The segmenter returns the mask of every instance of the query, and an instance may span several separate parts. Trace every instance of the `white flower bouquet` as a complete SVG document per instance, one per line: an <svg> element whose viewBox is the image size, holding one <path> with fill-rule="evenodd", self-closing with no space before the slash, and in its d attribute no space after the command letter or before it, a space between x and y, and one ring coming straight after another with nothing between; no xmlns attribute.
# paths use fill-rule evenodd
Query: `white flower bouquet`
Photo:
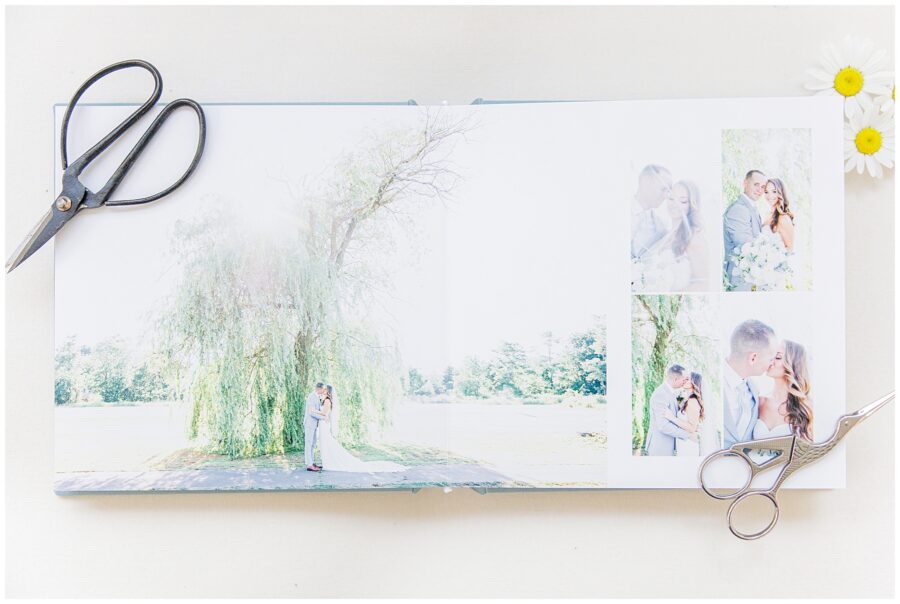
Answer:
<svg viewBox="0 0 900 604"><path fill-rule="evenodd" d="M742 245L733 255L733 276L750 285L753 291L783 291L792 289L793 271L789 261L790 255L780 241L763 233L753 240Z"/></svg>
<svg viewBox="0 0 900 604"><path fill-rule="evenodd" d="M665 288L661 284L664 280L665 275L662 267L651 259L643 260L633 259L631 267L631 282L633 291L657 291Z"/></svg>

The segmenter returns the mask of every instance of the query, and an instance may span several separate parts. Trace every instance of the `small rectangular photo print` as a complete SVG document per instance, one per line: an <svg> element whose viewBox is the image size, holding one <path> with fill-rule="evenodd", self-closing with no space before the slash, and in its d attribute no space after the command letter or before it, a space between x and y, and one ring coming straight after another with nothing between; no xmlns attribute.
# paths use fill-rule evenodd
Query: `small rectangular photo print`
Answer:
<svg viewBox="0 0 900 604"><path fill-rule="evenodd" d="M815 420L812 375L814 371L813 328L805 301L785 300L763 307L754 303L755 297L729 296L722 313L724 428L724 446L729 447L735 443L794 434L807 440L814 440Z"/></svg>
<svg viewBox="0 0 900 604"><path fill-rule="evenodd" d="M707 455L721 448L722 426L720 387L720 363L718 333L718 295L635 295L632 299L632 449L634 456L679 457L698 457Z"/></svg>
<svg viewBox="0 0 900 604"><path fill-rule="evenodd" d="M658 140L653 157L665 157L666 163L631 163L629 186L633 192L631 215L631 290L635 293L717 292L720 288L717 277L720 261L719 202L711 196L718 188L714 162L705 162L690 158L685 161L683 149L672 148L667 154L661 147L665 142Z"/></svg>
<svg viewBox="0 0 900 604"><path fill-rule="evenodd" d="M726 291L808 291L812 289L812 262L811 129L766 129L722 130L722 168L724 256L723 283Z"/></svg>

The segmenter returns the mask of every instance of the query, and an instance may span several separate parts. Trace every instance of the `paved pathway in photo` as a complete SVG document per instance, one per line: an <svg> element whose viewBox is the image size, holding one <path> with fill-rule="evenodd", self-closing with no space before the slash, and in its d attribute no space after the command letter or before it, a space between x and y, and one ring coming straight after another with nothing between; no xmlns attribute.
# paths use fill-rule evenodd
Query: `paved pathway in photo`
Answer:
<svg viewBox="0 0 900 604"><path fill-rule="evenodd" d="M61 494L100 492L167 491L174 492L186 490L197 491L312 490L377 489L409 489L427 487L485 487L518 486L506 476L476 464L435 464L413 466L401 472L363 473L341 472L310 472L302 468L292 469L270 468L240 469L207 468L190 470L79 472L56 473L54 490Z"/></svg>
<svg viewBox="0 0 900 604"><path fill-rule="evenodd" d="M54 487L58 493L100 492L169 491L339 490L346 489L411 489L429 487L524 488L596 488L606 486L606 446L592 444L591 439L606 433L606 410L534 405L446 404L407 404L396 405L393 426L385 442L448 451L454 459L412 466L407 471L396 473L307 472L301 462L278 465L207 466L160 469L173 453L194 447L186 435L187 411L183 406L156 404L56 409L56 471Z"/></svg>

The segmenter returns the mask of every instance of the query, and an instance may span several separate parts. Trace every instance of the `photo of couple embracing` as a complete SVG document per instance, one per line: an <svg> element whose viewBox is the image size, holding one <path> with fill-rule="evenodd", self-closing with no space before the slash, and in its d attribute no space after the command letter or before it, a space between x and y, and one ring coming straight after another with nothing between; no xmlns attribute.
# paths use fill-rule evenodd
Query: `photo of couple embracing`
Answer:
<svg viewBox="0 0 900 604"><path fill-rule="evenodd" d="M730 340L730 350L723 367L724 395L724 447L730 447L735 443L793 434L808 440L813 440L813 414L809 368L806 347L792 340L779 338L771 326L756 319L742 321L734 328Z"/></svg>
<svg viewBox="0 0 900 604"><path fill-rule="evenodd" d="M304 419L304 459L307 471L316 472L326 471L343 472L401 472L408 469L404 466L390 461L362 461L340 444L340 410L335 390L332 385L318 382L306 400ZM314 462L317 442L322 463Z"/></svg>
<svg viewBox="0 0 900 604"><path fill-rule="evenodd" d="M793 214L784 181L775 177L768 177L761 171L753 169L746 174L742 184L742 192L727 209L723 219L725 254L725 274L729 289L736 291L791 289L793 272L792 259L796 234ZM767 208L765 216L761 216L755 204L763 199Z"/></svg>
<svg viewBox="0 0 900 604"><path fill-rule="evenodd" d="M791 291L811 289L811 138L808 129L776 129L772 130L725 130L722 135L723 155L722 173L724 210L722 216L724 252L723 265L723 284L726 291Z"/></svg>
<svg viewBox="0 0 900 604"><path fill-rule="evenodd" d="M640 171L632 209L631 228L632 292L674 292L705 291L709 289L709 248L703 226L700 189L692 179L676 179L667 167L656 164L648 164Z"/></svg>
<svg viewBox="0 0 900 604"><path fill-rule="evenodd" d="M700 456L702 451L714 450L717 444L714 429L710 426L701 427L706 417L703 401L703 379L700 373L690 372L680 365L674 364L667 369L665 380L653 393L650 400L650 429L646 444L647 456ZM701 448L701 436L705 438Z"/></svg>
<svg viewBox="0 0 900 604"><path fill-rule="evenodd" d="M719 313L719 295L694 294L653 295L640 294L632 296L632 452L636 456L696 457L709 454L720 448L722 439L721 367Z"/></svg>

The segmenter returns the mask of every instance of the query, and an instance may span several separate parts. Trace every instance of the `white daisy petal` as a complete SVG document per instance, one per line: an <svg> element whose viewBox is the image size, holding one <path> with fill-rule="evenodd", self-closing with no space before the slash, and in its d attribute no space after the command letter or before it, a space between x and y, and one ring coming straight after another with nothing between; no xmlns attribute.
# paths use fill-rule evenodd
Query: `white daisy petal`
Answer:
<svg viewBox="0 0 900 604"><path fill-rule="evenodd" d="M860 93L854 97L857 101L860 107L865 111L870 110L874 105L872 98L868 94Z"/></svg>
<svg viewBox="0 0 900 604"><path fill-rule="evenodd" d="M867 169L869 174L875 178L879 179L883 177L883 170L882 165L878 162L871 156L866 156Z"/></svg>
<svg viewBox="0 0 900 604"><path fill-rule="evenodd" d="M822 81L824 83L832 83L834 78L834 73L836 72L829 73L820 69L807 69L806 73L815 78Z"/></svg>
<svg viewBox="0 0 900 604"><path fill-rule="evenodd" d="M834 64L838 66L838 70L844 65L846 65L846 63L838 53L836 48L833 45L829 44L823 48L823 55L827 58Z"/></svg>
<svg viewBox="0 0 900 604"><path fill-rule="evenodd" d="M809 82L804 84L804 88L808 90L815 91L827 90L829 92L833 90L833 84L824 82Z"/></svg>
<svg viewBox="0 0 900 604"><path fill-rule="evenodd" d="M893 168L893 161L889 152L884 147L877 152L873 156L877 161L883 165L888 168Z"/></svg>
<svg viewBox="0 0 900 604"><path fill-rule="evenodd" d="M880 49L874 53L862 63L862 71L876 71L887 55L887 51L884 49Z"/></svg>

